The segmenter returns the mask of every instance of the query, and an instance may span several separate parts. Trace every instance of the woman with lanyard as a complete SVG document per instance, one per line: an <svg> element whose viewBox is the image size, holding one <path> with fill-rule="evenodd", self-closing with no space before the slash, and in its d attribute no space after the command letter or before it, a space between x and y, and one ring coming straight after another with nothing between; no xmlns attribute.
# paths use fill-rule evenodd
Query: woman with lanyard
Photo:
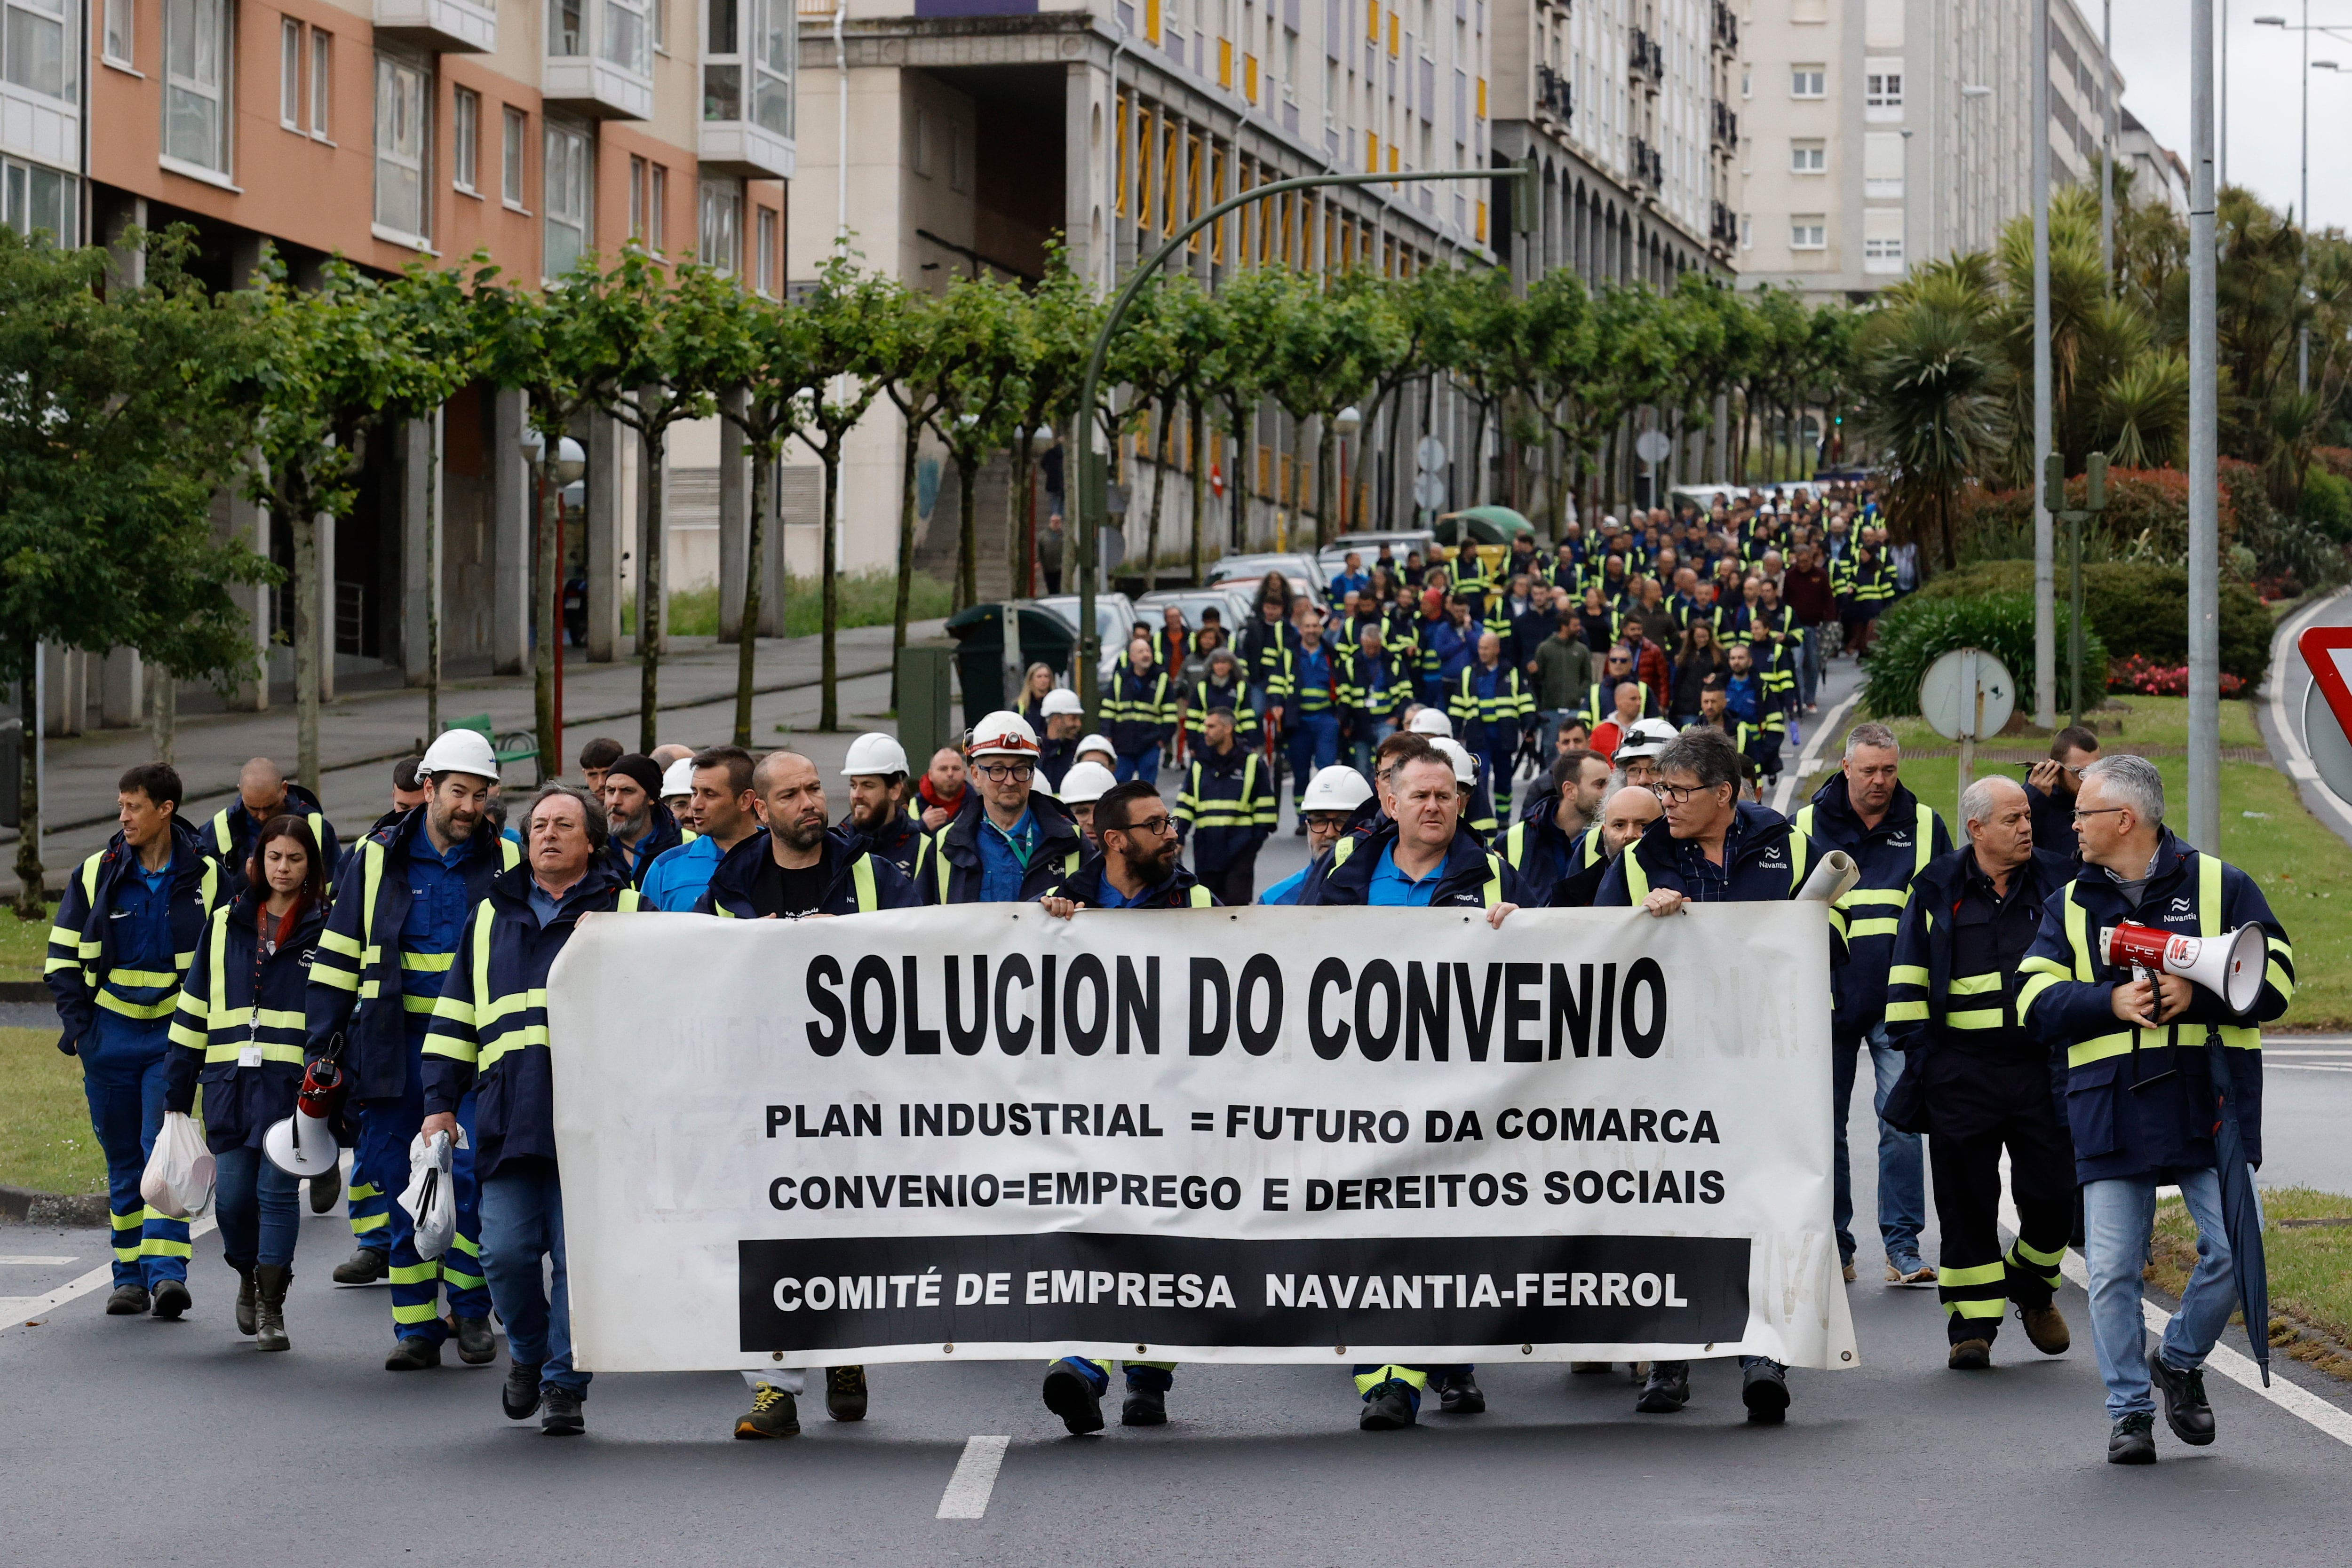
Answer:
<svg viewBox="0 0 2352 1568"><path fill-rule="evenodd" d="M188 1113L203 1084L205 1135L216 1164L216 1209L225 1259L242 1277L235 1310L237 1328L266 1352L289 1349L282 1315L298 1231L301 1179L268 1160L262 1147L267 1129L293 1113L304 1073L305 992L310 959L328 915L324 867L310 827L298 816L279 815L263 825L247 867L247 889L210 918L184 983L170 1032L166 1109Z"/></svg>

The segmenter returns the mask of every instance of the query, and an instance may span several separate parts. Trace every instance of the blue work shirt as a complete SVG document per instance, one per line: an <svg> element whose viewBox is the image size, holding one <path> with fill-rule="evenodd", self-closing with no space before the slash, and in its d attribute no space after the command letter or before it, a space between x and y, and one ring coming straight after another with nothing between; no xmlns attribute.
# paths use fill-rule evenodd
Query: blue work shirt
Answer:
<svg viewBox="0 0 2352 1568"><path fill-rule="evenodd" d="M974 836L982 865L981 902L1019 902L1027 867L1037 848L1040 833L1033 811L1026 807L1010 832L998 827L983 809Z"/></svg>
<svg viewBox="0 0 2352 1568"><path fill-rule="evenodd" d="M1762 692L1760 680L1753 674L1747 675L1733 675L1726 685L1727 706L1736 717L1751 724L1759 722Z"/></svg>
<svg viewBox="0 0 2352 1568"><path fill-rule="evenodd" d="M1368 885L1366 903L1371 906L1428 907L1444 875L1444 864L1443 861L1417 882L1406 876L1395 864L1392 843L1383 849Z"/></svg>
<svg viewBox="0 0 2352 1568"><path fill-rule="evenodd" d="M413 831L405 853L411 902L399 933L404 1028L414 1040L421 1040L431 1017L430 1008L407 1005L411 999L428 1003L440 996L446 978L447 964L416 962L445 959L456 951L468 911L464 863L473 848L469 841L458 841L445 853L436 852L421 821Z"/></svg>
<svg viewBox="0 0 2352 1568"><path fill-rule="evenodd" d="M1304 883L1312 865L1297 872L1265 890L1255 902L1262 905L1296 905Z"/></svg>
<svg viewBox="0 0 2352 1568"><path fill-rule="evenodd" d="M1369 590L1370 583L1370 576L1360 572L1349 572L1343 570L1330 580L1327 591L1330 601L1336 605L1344 601L1345 595L1350 591L1361 593Z"/></svg>
<svg viewBox="0 0 2352 1568"><path fill-rule="evenodd" d="M154 873L134 862L136 875L120 883L110 914L114 968L172 976L177 969L170 918L171 864ZM161 1051L167 1041L172 1015L151 1019L133 1019L109 1008L97 1009L93 1022L102 1037L121 1040L134 1040Z"/></svg>
<svg viewBox="0 0 2352 1568"><path fill-rule="evenodd" d="M656 859L640 889L645 899L656 908L667 912L691 912L713 876L725 851L707 833L690 842L672 847Z"/></svg>

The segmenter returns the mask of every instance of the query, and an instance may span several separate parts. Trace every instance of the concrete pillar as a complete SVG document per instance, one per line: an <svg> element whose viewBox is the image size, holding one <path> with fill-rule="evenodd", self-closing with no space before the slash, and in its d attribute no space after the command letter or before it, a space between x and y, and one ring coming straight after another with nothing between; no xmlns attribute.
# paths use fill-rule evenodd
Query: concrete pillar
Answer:
<svg viewBox="0 0 2352 1568"><path fill-rule="evenodd" d="M628 434L608 416L593 413L587 416L588 425L585 520L587 626L585 649L590 662L613 662L619 651L620 638L621 470L621 437Z"/></svg>
<svg viewBox="0 0 2352 1568"><path fill-rule="evenodd" d="M140 726L145 717L146 674L141 655L134 649L116 648L104 657L100 677L101 722L107 728Z"/></svg>
<svg viewBox="0 0 2352 1568"><path fill-rule="evenodd" d="M87 701L85 677L88 660L79 652L47 644L43 660L43 728L49 737L80 736L85 727Z"/></svg>
<svg viewBox="0 0 2352 1568"><path fill-rule="evenodd" d="M270 705L268 663L271 652L276 591L265 584L235 587L229 591L248 616L252 645L258 665L258 678L240 681L229 698L228 706L236 711L266 711ZM257 554L268 559L271 549L269 512L232 489L227 501L229 536L246 539Z"/></svg>
<svg viewBox="0 0 2352 1568"><path fill-rule="evenodd" d="M147 203L144 197L132 196L109 204L101 217L102 234L110 253L110 267L114 277L129 287L138 287L145 281L145 249L125 244L124 230L134 225L144 229L149 222Z"/></svg>
<svg viewBox="0 0 2352 1568"><path fill-rule="evenodd" d="M405 685L425 685L429 675L428 615L442 586L426 570L429 512L434 558L439 574L446 575L446 530L442 526L446 498L436 494L442 484L441 465L433 461L435 428L442 419L442 410L436 409L425 418L406 422L402 428L402 508L403 528L400 654Z"/></svg>
<svg viewBox="0 0 2352 1568"><path fill-rule="evenodd" d="M337 518L322 514L317 520L320 605L316 612L321 700L331 700L336 693L337 610L336 550Z"/></svg>
<svg viewBox="0 0 2352 1568"><path fill-rule="evenodd" d="M520 448L529 410L526 392L504 388L494 392L492 450L488 458L493 478L491 653L495 674L521 674L530 665L532 583L537 521L530 475Z"/></svg>
<svg viewBox="0 0 2352 1568"><path fill-rule="evenodd" d="M724 414L729 408L741 413L745 404L745 392L736 388L721 395L718 512L719 608L718 637L722 643L737 640L750 568L747 552L750 498L750 469L740 428Z"/></svg>
<svg viewBox="0 0 2352 1568"><path fill-rule="evenodd" d="M1110 148L1116 136L1115 100L1110 72L1087 61L1073 61L1066 66L1065 95L1065 229L1071 268L1080 277L1098 277L1104 267L1104 246L1112 243L1113 213L1104 187L1111 160Z"/></svg>

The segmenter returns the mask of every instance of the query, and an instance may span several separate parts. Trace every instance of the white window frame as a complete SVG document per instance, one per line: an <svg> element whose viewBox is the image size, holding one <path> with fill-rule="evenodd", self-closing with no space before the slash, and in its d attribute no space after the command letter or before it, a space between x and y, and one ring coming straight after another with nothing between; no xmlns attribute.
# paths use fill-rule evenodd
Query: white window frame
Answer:
<svg viewBox="0 0 2352 1568"><path fill-rule="evenodd" d="M650 79L653 23L650 0L592 0L599 8L595 57L642 79ZM625 20L634 26L621 25Z"/></svg>
<svg viewBox="0 0 2352 1568"><path fill-rule="evenodd" d="M331 144L331 122L333 65L333 36L314 26L310 29L310 132L314 139Z"/></svg>
<svg viewBox="0 0 2352 1568"><path fill-rule="evenodd" d="M1826 95L1826 67L1822 63L1791 64L1790 94L1792 99L1810 101L1823 99Z"/></svg>
<svg viewBox="0 0 2352 1568"><path fill-rule="evenodd" d="M163 0L164 36L162 66L163 87L162 94L163 134L159 141L161 164L215 184L228 184L233 162L234 131L235 38L228 0ZM172 108L176 98L210 105L214 117L212 144L201 157L189 157L175 150L172 135ZM181 26L193 28L201 42L206 17L215 21L214 79L177 71L173 65L173 44L179 37L173 26L175 10Z"/></svg>
<svg viewBox="0 0 2352 1568"><path fill-rule="evenodd" d="M656 162L650 165L648 191L648 218L647 230L649 248L657 254L667 254L666 219L669 170L666 164Z"/></svg>
<svg viewBox="0 0 2352 1568"><path fill-rule="evenodd" d="M594 138L587 129L543 118L541 181L542 276L550 283L562 275L580 256L593 248ZM562 248L572 251L559 266L554 264ZM559 235L570 243L559 247Z"/></svg>
<svg viewBox="0 0 2352 1568"><path fill-rule="evenodd" d="M478 177L481 110L480 94L470 88L457 87L452 96L452 186L459 192L479 198Z"/></svg>
<svg viewBox="0 0 2352 1568"><path fill-rule="evenodd" d="M0 159L0 223L29 238L32 231L31 188L35 182L49 178L59 182L54 212L61 226L49 230L51 246L67 249L79 243L79 183L77 174L42 165L28 164L14 159Z"/></svg>
<svg viewBox="0 0 2352 1568"><path fill-rule="evenodd" d="M763 295L772 295L780 249L780 215L776 209L763 205L756 208L756 273L754 280L754 290Z"/></svg>
<svg viewBox="0 0 2352 1568"><path fill-rule="evenodd" d="M77 26L87 26L79 10L79 0L0 0L0 16L19 12L44 26L57 30L58 90L52 92L46 86L16 81L15 74L20 65L0 37L0 66L5 68L10 84L20 91L64 103L79 104L79 65L83 41L74 37Z"/></svg>
<svg viewBox="0 0 2352 1568"><path fill-rule="evenodd" d="M728 178L704 178L698 183L696 247L696 260L703 267L725 276L740 276L742 265L743 188L741 180Z"/></svg>
<svg viewBox="0 0 2352 1568"><path fill-rule="evenodd" d="M306 131L302 120L305 102L301 77L304 56L303 25L293 17L281 17L280 51L279 116L281 127L299 133Z"/></svg>
<svg viewBox="0 0 2352 1568"><path fill-rule="evenodd" d="M1790 172L1793 174L1811 176L1826 173L1826 141L1820 139L1793 139L1790 143Z"/></svg>
<svg viewBox="0 0 2352 1568"><path fill-rule="evenodd" d="M546 53L551 57L562 58L591 57L593 48L594 18L593 7L598 0L549 0L544 34ZM568 9L577 15L577 49L566 50L562 46L562 17Z"/></svg>
<svg viewBox="0 0 2352 1568"><path fill-rule="evenodd" d="M1864 72L1865 93L1864 105L1866 109L1901 109L1905 103L1904 69L1899 62L1887 68L1882 68L1877 62Z"/></svg>
<svg viewBox="0 0 2352 1568"><path fill-rule="evenodd" d="M103 0L100 57L102 63L140 76L135 68L136 0Z"/></svg>
<svg viewBox="0 0 2352 1568"><path fill-rule="evenodd" d="M630 154L628 187L630 205L629 238L641 244L646 240L647 193L650 182L648 161L640 155Z"/></svg>
<svg viewBox="0 0 2352 1568"><path fill-rule="evenodd" d="M798 26L793 0L738 0L735 8L736 37L724 37L707 0L701 66L704 72L703 116L708 121L757 124L777 135L789 138L794 134ZM732 72L733 116L717 112L722 97L710 91L712 73ZM919 164L916 172L929 172Z"/></svg>
<svg viewBox="0 0 2352 1568"><path fill-rule="evenodd" d="M509 210L528 214L530 210L523 199L527 184L527 156L530 116L522 109L510 105L502 105L501 195L502 204Z"/></svg>
<svg viewBox="0 0 2352 1568"><path fill-rule="evenodd" d="M429 63L380 49L374 57L375 104L373 134L373 230L379 238L429 251L433 204L431 162L434 142L433 110L436 96L435 72ZM388 174L415 193L414 224L403 221L411 214L385 211L385 183Z"/></svg>
<svg viewBox="0 0 2352 1568"><path fill-rule="evenodd" d="M1790 249L1807 251L1826 249L1826 214L1791 214Z"/></svg>

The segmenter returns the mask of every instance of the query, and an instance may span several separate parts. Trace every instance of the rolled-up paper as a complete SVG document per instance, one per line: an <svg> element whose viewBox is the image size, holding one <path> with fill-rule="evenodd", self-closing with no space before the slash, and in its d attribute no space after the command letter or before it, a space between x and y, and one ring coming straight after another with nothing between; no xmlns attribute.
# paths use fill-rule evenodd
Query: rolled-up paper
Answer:
<svg viewBox="0 0 2352 1568"><path fill-rule="evenodd" d="M1843 852L1833 850L1825 853L1800 889L1797 898L1833 904L1859 881L1859 871L1852 858Z"/></svg>

